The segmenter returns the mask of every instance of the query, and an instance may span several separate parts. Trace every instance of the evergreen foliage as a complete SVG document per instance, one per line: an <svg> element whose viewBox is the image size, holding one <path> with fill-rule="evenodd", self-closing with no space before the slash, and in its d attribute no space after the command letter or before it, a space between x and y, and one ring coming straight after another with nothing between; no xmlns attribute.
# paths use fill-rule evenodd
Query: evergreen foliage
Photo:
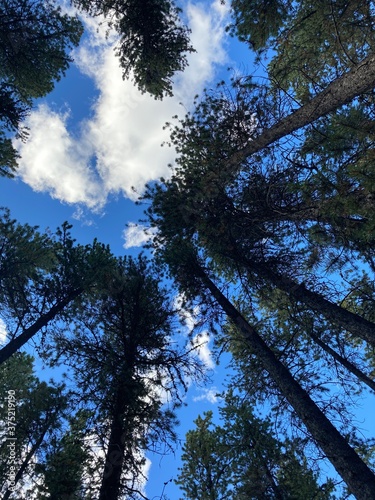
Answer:
<svg viewBox="0 0 375 500"><path fill-rule="evenodd" d="M193 51L189 41L189 31L181 22L179 16L181 11L171 0L73 0L74 5L93 16L104 15L109 21L110 27L114 28L119 35L120 39L116 47L116 54L119 58L124 78L131 76L137 86L143 93L148 92L157 99L161 99L166 95L172 95L172 76L178 71L183 71L187 64L186 54Z"/></svg>
<svg viewBox="0 0 375 500"><path fill-rule="evenodd" d="M0 174L12 177L17 163L17 155L8 136L10 132L17 132L21 138L27 138L27 132L22 126L22 122L29 112L34 99L42 97L52 91L55 83L65 74L71 60L68 53L74 46L78 45L82 32L82 25L78 19L62 13L61 9L51 0L3 0L0 7Z"/></svg>
<svg viewBox="0 0 375 500"><path fill-rule="evenodd" d="M177 482L185 493L184 498L192 500L204 499L209 500L259 499L298 500L302 497L323 500L333 499L331 482L321 485L317 481L317 474L308 467L304 454L304 441L286 439L283 443L274 435L272 422L267 418L263 420L255 416L248 403L245 394L236 395L229 389L225 397L225 404L220 409L222 425L214 424L211 411L195 420L196 428L187 433L182 458L183 463Z"/></svg>

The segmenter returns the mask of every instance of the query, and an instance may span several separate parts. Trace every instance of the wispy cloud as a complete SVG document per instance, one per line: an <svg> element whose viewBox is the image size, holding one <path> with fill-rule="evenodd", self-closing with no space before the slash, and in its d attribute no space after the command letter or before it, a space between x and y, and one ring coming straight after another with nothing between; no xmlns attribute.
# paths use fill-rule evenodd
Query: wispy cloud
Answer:
<svg viewBox="0 0 375 500"><path fill-rule="evenodd" d="M106 39L102 30L98 32L94 19L87 19L88 34L82 45L75 53L76 64L81 72L93 79L99 95L93 106L91 115L80 123L76 134L71 133L71 125L74 121L74 111L60 113L53 110L46 104L41 105L32 113L27 122L30 132L30 139L25 143L17 142L16 146L21 154L19 176L36 191L48 192L52 197L71 204L82 204L92 210L101 210L111 194L120 194L134 200L137 196L132 188L142 193L145 183L169 174L168 165L174 158L174 150L159 147L169 136L162 126L176 114L181 114L180 100L186 106L190 106L194 95L200 92L213 79L216 69L227 62L225 47L225 19L228 11L216 0L209 5L189 3L185 10L192 33L192 42L197 51L189 56L189 67L175 78L174 97L165 99L161 102L139 92L130 81L123 81L121 70L114 52L114 38Z"/></svg>
<svg viewBox="0 0 375 500"><path fill-rule="evenodd" d="M0 318L0 345L4 344L7 340L7 330L5 322Z"/></svg>
<svg viewBox="0 0 375 500"><path fill-rule="evenodd" d="M192 347L196 348L197 355L205 366L209 369L213 369L215 365L209 345L210 339L208 331L204 331L199 333L192 338L191 343Z"/></svg>
<svg viewBox="0 0 375 500"><path fill-rule="evenodd" d="M154 233L152 229L149 229L142 225L129 222L123 232L123 237L124 241L123 247L126 249L134 247L139 247L148 242L152 239Z"/></svg>
<svg viewBox="0 0 375 500"><path fill-rule="evenodd" d="M218 391L216 387L213 387L209 388L204 388L200 389L201 395L193 397L193 401L195 402L204 401L208 401L208 402L213 404L217 403L219 398L218 395Z"/></svg>

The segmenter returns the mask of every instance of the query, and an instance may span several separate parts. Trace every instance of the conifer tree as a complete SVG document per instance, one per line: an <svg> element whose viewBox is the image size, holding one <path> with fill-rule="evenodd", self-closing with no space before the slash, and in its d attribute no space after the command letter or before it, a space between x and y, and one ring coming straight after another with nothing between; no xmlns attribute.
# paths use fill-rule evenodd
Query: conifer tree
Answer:
<svg viewBox="0 0 375 500"><path fill-rule="evenodd" d="M52 91L55 83L64 75L71 61L69 52L73 47L78 45L82 32L82 24L77 18L63 14L61 8L51 0L3 0L0 7L0 174L12 177L17 165L17 154L9 137L9 133L17 133L22 138L26 139L27 131L22 127L22 122L31 110L34 99L42 97Z"/></svg>
<svg viewBox="0 0 375 500"><path fill-rule="evenodd" d="M179 394L185 386L185 377L199 377L200 367L187 351L178 346L178 339L172 340L173 328L176 319L172 301L167 292L159 283L161 277L143 255L135 259L128 257L118 259L117 264L97 292L83 302L72 319L73 328L70 334L62 330L55 340L56 344L50 349L49 358L53 356L67 364L73 372L82 404L89 409L94 409L94 414L88 426L92 441L102 448L102 453L97 460L91 494L98 498L115 500L124 494L129 498L140 498L145 459L144 454L147 450L164 446L169 450L175 438L174 425L176 421L174 410L180 403Z"/></svg>

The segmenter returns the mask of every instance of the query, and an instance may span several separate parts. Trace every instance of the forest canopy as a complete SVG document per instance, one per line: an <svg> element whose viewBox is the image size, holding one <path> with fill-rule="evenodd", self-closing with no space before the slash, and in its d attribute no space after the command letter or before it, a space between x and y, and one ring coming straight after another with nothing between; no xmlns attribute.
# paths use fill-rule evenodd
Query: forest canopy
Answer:
<svg viewBox="0 0 375 500"><path fill-rule="evenodd" d="M74 240L70 223L64 223L54 231L19 223L3 208L0 219L0 317L7 336L0 353L0 380L2 437L18 437L12 449L15 468L0 467L2 498L127 499L145 499L147 454L172 452L179 440L176 424L190 384L207 380L194 333L206 329L213 338L219 371L229 374L217 416L211 411L199 416L185 438L177 483L186 500L340 498L375 499L374 439L365 437L356 417L357 405L374 397L375 300L373 251L375 223L374 120L375 59L374 44L375 11L372 1L232 1L229 33L247 46L266 74L239 74L196 97L193 109L167 124L176 157L169 176L147 186L140 202L146 204L145 221L153 237L139 256L114 255L108 245L96 239L86 246ZM1 8L2 105L4 175L13 175L16 159L7 132L23 133L22 122L36 98L49 93L70 64L69 50L78 45L83 29L78 17L67 16L51 2L8 1ZM75 7L93 17L105 16L118 35L117 55L125 78L132 74L137 87L159 99L172 93L174 73L186 69L186 56L192 49L179 7L168 1L73 0ZM68 374L62 380L46 382L38 379L28 350L32 344L37 361ZM188 336L182 334L188 322L195 324ZM230 360L229 369L219 361L224 353ZM3 458L8 451L3 441L0 452Z"/></svg>

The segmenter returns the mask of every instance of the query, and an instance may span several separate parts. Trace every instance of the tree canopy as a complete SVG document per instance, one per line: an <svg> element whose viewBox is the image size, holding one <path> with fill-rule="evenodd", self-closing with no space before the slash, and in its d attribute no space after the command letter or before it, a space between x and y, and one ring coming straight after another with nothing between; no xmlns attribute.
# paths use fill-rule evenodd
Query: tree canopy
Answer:
<svg viewBox="0 0 375 500"><path fill-rule="evenodd" d="M62 13L61 8L51 0L39 0L35 1L25 0L4 0L0 7L0 174L9 176L13 175L17 162L17 154L12 145L9 133L14 131L22 138L26 139L27 131L22 127L22 122L30 111L34 99L42 97L51 92L55 84L65 73L72 59L69 54L70 50L79 43L82 33L82 24L76 17L72 17Z"/></svg>
<svg viewBox="0 0 375 500"><path fill-rule="evenodd" d="M375 498L374 441L363 437L354 417L358 398L374 396L375 345L374 176L373 170L375 57L373 50L374 13L371 1L232 1L233 24L227 29L255 51L259 62L268 57L268 79L239 76L196 99L195 109L169 127L177 158L169 177L147 187L143 200L149 203L145 216L155 235L149 246L154 258L114 257L108 247L96 241L89 245L76 244L66 222L54 234L15 222L5 210L0 220L0 300L9 343L0 350L0 389L6 392L9 372L22 398L15 432L20 436L18 480L23 487L30 477L35 481L38 498L117 498L145 499L142 482L147 451L171 449L176 440L176 412L192 379L203 377L189 340L180 338L177 302L166 285L174 282L182 302L215 336L215 351L229 353L234 374L216 422L210 412L200 416L186 438L178 483L187 499L206 500L258 498L297 499L303 497L325 500L353 495L360 500ZM185 68L191 47L186 27L179 21L180 10L170 1L75 0L73 5L93 16L105 16L119 36L117 50L124 76L132 75L137 87L159 98L172 93L172 74ZM61 76L68 64L65 49L77 43L81 32L78 20L64 16L47 1L46 7L67 29L61 46L46 46L63 52L64 63L49 65L40 82L30 82L33 68L19 75L9 61L4 66L18 92L26 92L14 120L15 129L34 98ZM33 377L30 358L17 351L33 338L45 364L66 369L72 387L40 382ZM322 471L328 460L346 485L334 490L340 479L325 478ZM26 380L17 375L16 361L22 366ZM13 31L3 42L16 46ZM31 423L34 433L26 435L24 422ZM69 416L65 410L69 403L73 409Z"/></svg>
<svg viewBox="0 0 375 500"><path fill-rule="evenodd" d="M255 50L276 46L276 52L269 64L269 84L250 77L235 78L230 86L222 85L206 93L196 104L196 108L171 128L171 142L178 154L171 177L149 187L145 199L152 202L147 211L149 224L157 230L153 245L159 262L166 264L181 290L192 300L199 300L222 327L224 311L237 335L222 340L248 369L245 390L253 394L251 401L260 404L271 397L284 416L289 412L292 427L300 429L301 424L307 428L311 438L331 461L356 498L370 498L374 493L374 474L364 463L368 458L355 428L345 431L350 420L346 396L358 392L358 380L372 388L372 351L375 340L375 326L372 313L374 303L372 245L372 168L369 156L372 146L372 93L375 79L372 74L362 88L354 74L372 65L374 58L371 48L371 14L366 1L357 9L353 2L332 6L322 2L301 2L288 11L288 2L250 2L250 6L237 2L232 4L238 15L232 32L250 42L254 39ZM341 461L348 452L345 442L360 453L353 459L366 477L366 488L355 480L354 467ZM299 42L296 50L286 42L297 33L309 38L309 47ZM340 389L330 390L329 385L335 365ZM295 68L286 55L293 55L305 49L304 57L295 57L299 66ZM318 37L311 37L312 21L322 27ZM328 49L331 59L312 55ZM276 75L285 62L285 76ZM257 18L251 12L259 7L261 12ZM272 17L269 10L271 3L277 15ZM355 53L346 59L343 54L351 50ZM331 39L342 35L342 43ZM341 422L335 431L332 421ZM336 22L336 31L327 28ZM359 30L354 39L349 32ZM329 441L337 443L329 451Z"/></svg>

